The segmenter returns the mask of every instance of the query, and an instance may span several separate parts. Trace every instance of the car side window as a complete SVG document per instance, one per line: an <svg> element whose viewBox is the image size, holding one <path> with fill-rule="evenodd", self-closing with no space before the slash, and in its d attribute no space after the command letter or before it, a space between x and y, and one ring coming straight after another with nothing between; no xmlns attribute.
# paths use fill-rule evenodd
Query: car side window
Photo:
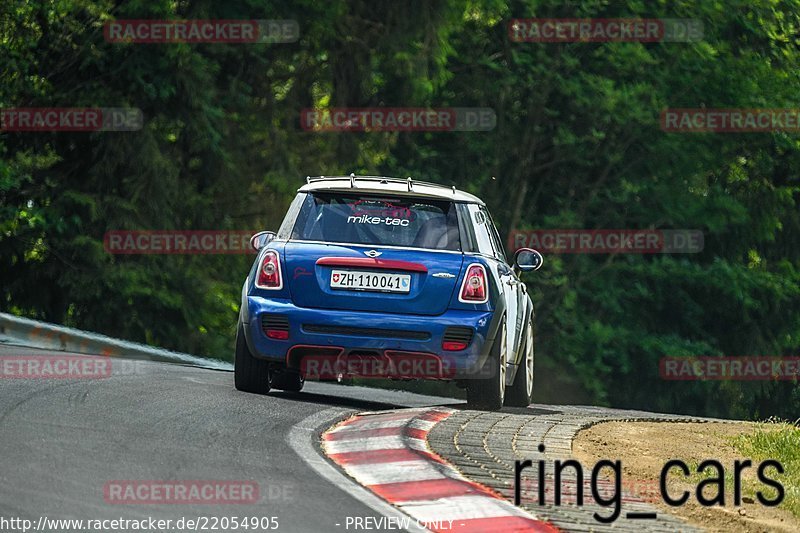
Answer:
<svg viewBox="0 0 800 533"><path fill-rule="evenodd" d="M487 209L482 207L481 210L482 210L487 221L486 223L492 242L497 257L507 263L507 259L503 244L498 231Z"/></svg>
<svg viewBox="0 0 800 533"><path fill-rule="evenodd" d="M474 231L477 242L479 252L489 256L496 256L492 242L491 230L488 225L489 221L484 211L476 204L470 204L468 208L472 218Z"/></svg>
<svg viewBox="0 0 800 533"><path fill-rule="evenodd" d="M293 200L289 207L282 223L277 233L277 239L288 239L291 237L292 229L295 223L297 216L301 209L306 196L306 193L298 193Z"/></svg>

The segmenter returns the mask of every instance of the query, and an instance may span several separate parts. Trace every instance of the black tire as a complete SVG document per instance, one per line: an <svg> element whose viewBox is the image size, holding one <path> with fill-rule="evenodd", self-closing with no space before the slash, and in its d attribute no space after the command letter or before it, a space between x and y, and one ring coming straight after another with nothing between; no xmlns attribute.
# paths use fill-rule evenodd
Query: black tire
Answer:
<svg viewBox="0 0 800 533"><path fill-rule="evenodd" d="M265 394L270 391L269 376L269 364L265 361L256 359L250 352L245 339L243 326L241 324L237 331L235 352L234 369L234 374L235 388L241 391L259 394Z"/></svg>
<svg viewBox="0 0 800 533"><path fill-rule="evenodd" d="M506 326L504 321L492 346L491 352L480 373L486 378L467 380L467 400L468 408L479 410L495 411L502 408L505 394L505 364L501 365L501 356L506 343Z"/></svg>
<svg viewBox="0 0 800 533"><path fill-rule="evenodd" d="M284 369L280 370L274 370L270 372L269 384L271 388L292 392L297 392L301 391L304 385L304 379L299 371L293 370Z"/></svg>
<svg viewBox="0 0 800 533"><path fill-rule="evenodd" d="M513 384L508 388L505 398L505 405L515 407L527 407L532 403L533 383L534 335L534 329L532 324L529 320L525 334L525 341L523 349L523 358L516 373Z"/></svg>

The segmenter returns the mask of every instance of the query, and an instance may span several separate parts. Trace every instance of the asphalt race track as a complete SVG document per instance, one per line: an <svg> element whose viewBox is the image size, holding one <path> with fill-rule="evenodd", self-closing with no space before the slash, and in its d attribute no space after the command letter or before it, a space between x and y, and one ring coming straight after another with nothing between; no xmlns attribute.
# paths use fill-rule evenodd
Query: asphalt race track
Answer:
<svg viewBox="0 0 800 533"><path fill-rule="evenodd" d="M277 517L280 531L345 531L346 516L381 517L387 509L362 503L369 500L322 459L298 444L342 417L360 411L461 403L415 394L309 382L304 392L296 395L278 392L263 397L234 390L232 373L164 363L104 358L113 362L110 375L99 379L0 379L0 516L28 518L35 524L40 517L86 519L144 518L171 519L207 517ZM245 480L258 483L260 498L255 504L134 504L106 503L103 487L116 480ZM63 353L0 344L0 360L12 356L42 354L59 356Z"/></svg>

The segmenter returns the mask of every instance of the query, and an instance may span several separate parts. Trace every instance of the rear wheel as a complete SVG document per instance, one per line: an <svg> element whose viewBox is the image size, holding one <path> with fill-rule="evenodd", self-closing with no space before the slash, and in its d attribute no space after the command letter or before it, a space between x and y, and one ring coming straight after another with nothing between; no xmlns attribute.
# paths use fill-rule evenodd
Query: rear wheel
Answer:
<svg viewBox="0 0 800 533"><path fill-rule="evenodd" d="M269 364L265 361L257 360L250 352L245 339L243 326L241 324L237 331L235 353L234 368L235 388L241 391L260 394L264 394L268 393L270 389L269 378Z"/></svg>
<svg viewBox="0 0 800 533"><path fill-rule="evenodd" d="M469 408L473 409L494 411L502 408L505 392L506 367L503 355L506 351L506 326L504 322L498 332L490 354L482 370L482 375L488 376L481 379L472 379L467 381L467 403Z"/></svg>
<svg viewBox="0 0 800 533"><path fill-rule="evenodd" d="M270 372L269 383L270 387L276 389L292 392L298 392L304 387L304 379L300 372L296 370L285 369L273 370Z"/></svg>
<svg viewBox="0 0 800 533"><path fill-rule="evenodd" d="M509 406L520 407L527 407L532 402L533 382L534 339L532 322L529 321L526 329L525 338L525 344L523 350L523 358L518 369L513 383L508 389L505 400L505 404Z"/></svg>

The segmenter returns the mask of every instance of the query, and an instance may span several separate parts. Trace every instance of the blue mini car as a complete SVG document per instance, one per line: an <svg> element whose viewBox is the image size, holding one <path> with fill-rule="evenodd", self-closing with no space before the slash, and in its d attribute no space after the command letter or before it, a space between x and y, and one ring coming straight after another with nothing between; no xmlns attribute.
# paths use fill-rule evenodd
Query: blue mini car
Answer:
<svg viewBox="0 0 800 533"><path fill-rule="evenodd" d="M266 393L273 389L299 391L308 378L335 379L350 376L454 381L466 389L469 407L492 411L505 405L529 406L533 389L534 308L519 273L540 268L543 258L536 250L519 249L512 264L507 261L502 242L483 201L473 195L449 187L407 179L351 175L347 177L308 178L293 201L278 232L260 232L250 240L258 254L243 287L235 354L235 388L252 393Z"/></svg>

